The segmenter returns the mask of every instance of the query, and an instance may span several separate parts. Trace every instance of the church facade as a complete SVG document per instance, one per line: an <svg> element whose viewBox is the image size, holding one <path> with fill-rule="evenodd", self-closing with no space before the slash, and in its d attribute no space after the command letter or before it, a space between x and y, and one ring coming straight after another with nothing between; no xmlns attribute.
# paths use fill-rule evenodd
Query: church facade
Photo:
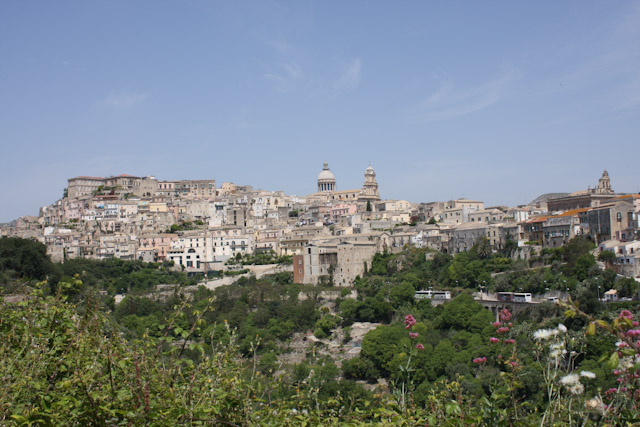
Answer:
<svg viewBox="0 0 640 427"><path fill-rule="evenodd" d="M605 170L600 178L596 187L585 190L572 193L570 195L558 198L548 199L548 212L565 211L584 208L597 207L604 203L606 203L617 197L611 186L609 173Z"/></svg>
<svg viewBox="0 0 640 427"><path fill-rule="evenodd" d="M381 201L375 172L371 165L365 170L363 187L360 189L338 191L336 183L336 179L334 175L330 170L327 162L325 162L322 171L319 173L317 181L317 192L309 196L324 198L330 202L348 202L361 203Z"/></svg>

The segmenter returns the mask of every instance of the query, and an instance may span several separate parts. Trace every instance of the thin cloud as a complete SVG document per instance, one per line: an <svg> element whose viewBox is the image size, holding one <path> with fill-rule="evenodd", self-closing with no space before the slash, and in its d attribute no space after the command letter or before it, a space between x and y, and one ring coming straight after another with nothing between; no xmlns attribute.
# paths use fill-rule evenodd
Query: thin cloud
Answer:
<svg viewBox="0 0 640 427"><path fill-rule="evenodd" d="M347 65L340 76L334 84L334 91L336 95L355 89L359 85L361 78L362 62L360 58L356 58Z"/></svg>
<svg viewBox="0 0 640 427"><path fill-rule="evenodd" d="M278 73L267 73L263 75L263 78L272 84L272 85L278 92L285 93L295 90L304 79L304 74L302 69L295 61L290 63L281 63L279 67L282 70Z"/></svg>
<svg viewBox="0 0 640 427"><path fill-rule="evenodd" d="M145 101L147 97L147 95L143 93L127 92L120 92L118 93L111 93L104 99L102 103L106 105L118 107L128 107L139 104Z"/></svg>
<svg viewBox="0 0 640 427"><path fill-rule="evenodd" d="M279 37L273 40L265 41L266 44L278 53L280 54L284 54L291 50L292 47L290 43L283 37Z"/></svg>
<svg viewBox="0 0 640 427"><path fill-rule="evenodd" d="M511 84L516 79L516 71L510 68L505 68L502 74L497 78L473 87L467 88L456 88L453 82L444 82L436 92L429 96L421 103L418 114L421 120L428 121L438 121L450 119L472 113L486 108L496 103L504 97Z"/></svg>

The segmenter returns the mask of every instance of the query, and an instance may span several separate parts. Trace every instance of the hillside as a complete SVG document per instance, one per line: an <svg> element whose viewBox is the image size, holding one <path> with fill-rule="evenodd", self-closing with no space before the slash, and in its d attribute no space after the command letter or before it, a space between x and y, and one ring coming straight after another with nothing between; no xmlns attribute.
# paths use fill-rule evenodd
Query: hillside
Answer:
<svg viewBox="0 0 640 427"><path fill-rule="evenodd" d="M241 277L235 283L212 290L195 286L182 273L166 272L163 265L136 262L84 260L64 265L52 264L45 258L33 260L49 272L46 280L34 278L6 251L0 261L3 292L28 296L23 304L0 302L0 375L9 386L0 391L0 418L3 424L28 425L470 425L569 425L577 421L610 425L639 416L634 397L640 390L632 365L640 347L637 337L638 302L604 305L597 300L597 287L636 294L636 287L595 266L589 241L579 239L562 249L544 253L533 270L526 262L483 252L481 244L455 257L439 253L427 260L425 250L409 249L399 254L376 254L369 271L351 289L294 285L288 272L261 277ZM478 283L486 283L486 291L521 290L536 294L567 287L582 311L549 303L533 306L517 317L503 310L498 318L472 298ZM439 306L414 299L415 290L430 285L450 289L455 298ZM116 306L112 296L123 291L126 297ZM13 241L13 245L29 247L33 243ZM174 292L167 294L167 283L175 283ZM590 316L602 323L591 323Z"/></svg>

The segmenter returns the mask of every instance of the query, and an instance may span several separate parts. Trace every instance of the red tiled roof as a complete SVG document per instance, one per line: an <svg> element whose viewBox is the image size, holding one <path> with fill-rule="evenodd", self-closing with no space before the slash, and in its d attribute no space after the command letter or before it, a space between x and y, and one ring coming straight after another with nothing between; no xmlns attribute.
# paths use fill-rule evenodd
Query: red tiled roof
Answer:
<svg viewBox="0 0 640 427"><path fill-rule="evenodd" d="M539 216L531 218L523 222L524 223L534 223L543 222L552 216L545 215L547 216Z"/></svg>
<svg viewBox="0 0 640 427"><path fill-rule="evenodd" d="M640 194L628 194L620 196L614 198L614 200L617 199L625 199L629 198L636 199L640 199Z"/></svg>
<svg viewBox="0 0 640 427"><path fill-rule="evenodd" d="M591 210L591 208L577 208L579 209L574 209L566 211L561 214L552 216L549 218L554 217L564 217L577 215L577 214Z"/></svg>

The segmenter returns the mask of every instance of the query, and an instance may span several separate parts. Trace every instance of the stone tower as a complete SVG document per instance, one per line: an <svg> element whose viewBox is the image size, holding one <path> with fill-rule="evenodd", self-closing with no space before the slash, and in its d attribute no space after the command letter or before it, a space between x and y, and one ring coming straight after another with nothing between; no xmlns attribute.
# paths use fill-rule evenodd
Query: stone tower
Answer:
<svg viewBox="0 0 640 427"><path fill-rule="evenodd" d="M360 194L358 200L361 201L379 201L380 197L378 189L378 184L376 179L376 175L374 170L370 165L365 171L365 178L361 193Z"/></svg>
<svg viewBox="0 0 640 427"><path fill-rule="evenodd" d="M602 176L599 180L594 192L597 194L614 194L614 192L611 187L610 180L609 176L607 171L605 169Z"/></svg>
<svg viewBox="0 0 640 427"><path fill-rule="evenodd" d="M318 192L334 192L336 188L336 182L335 177L329 169L327 161L323 164L323 169L318 176Z"/></svg>

